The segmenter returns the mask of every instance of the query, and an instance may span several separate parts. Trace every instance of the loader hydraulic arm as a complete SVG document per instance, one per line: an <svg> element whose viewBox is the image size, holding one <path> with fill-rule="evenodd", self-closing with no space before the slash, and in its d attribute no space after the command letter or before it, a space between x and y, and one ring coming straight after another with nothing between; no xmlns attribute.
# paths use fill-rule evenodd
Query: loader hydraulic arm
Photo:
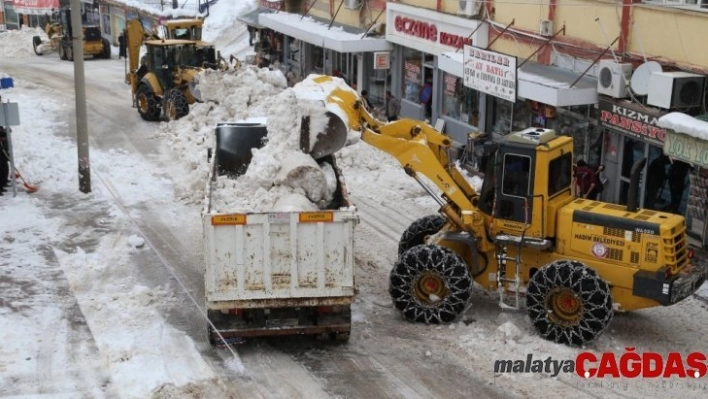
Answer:
<svg viewBox="0 0 708 399"><path fill-rule="evenodd" d="M424 122L405 118L393 122L383 123L374 118L363 106L357 94L353 90L334 89L327 99L327 103L338 107L346 116L349 128L360 132L363 141L395 157L404 168L407 173L424 185L422 181L418 179L417 174L423 174L443 192L443 199L441 211L460 228L486 240L483 224L483 218L476 205L477 194L454 163L450 161L448 151L453 143L449 138Z"/></svg>

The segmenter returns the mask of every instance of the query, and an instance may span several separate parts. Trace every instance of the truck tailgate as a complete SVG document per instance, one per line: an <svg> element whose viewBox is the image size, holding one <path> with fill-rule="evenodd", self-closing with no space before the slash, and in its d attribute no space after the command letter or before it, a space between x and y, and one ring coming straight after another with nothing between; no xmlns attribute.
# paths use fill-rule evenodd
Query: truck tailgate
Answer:
<svg viewBox="0 0 708 399"><path fill-rule="evenodd" d="M316 212L256 213L238 214L205 214L203 222L204 229L206 270L205 277L206 297L209 308L214 309L271 307L280 306L307 306L348 304L352 302L354 294L354 261L353 252L354 230L358 220L354 207L343 210L328 210Z"/></svg>

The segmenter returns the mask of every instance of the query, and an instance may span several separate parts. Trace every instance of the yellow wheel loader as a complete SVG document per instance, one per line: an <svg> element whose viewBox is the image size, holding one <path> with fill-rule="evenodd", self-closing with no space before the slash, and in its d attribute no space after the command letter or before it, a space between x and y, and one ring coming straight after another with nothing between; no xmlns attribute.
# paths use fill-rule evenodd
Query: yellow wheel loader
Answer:
<svg viewBox="0 0 708 399"><path fill-rule="evenodd" d="M373 118L365 109L357 93L335 78L319 75L309 78L323 88L323 102L353 130L360 132L363 141L395 157L409 176L416 180L440 205L439 213L421 218L407 227L399 241L398 258L390 272L389 291L394 304L406 320L434 324L456 321L468 307L474 281L486 290L499 292L501 307L519 309L525 297L526 310L538 334L547 340L570 345L583 345L600 336L612 320L614 312L673 305L687 298L701 286L707 276L705 268L692 260L693 252L688 248L685 219L679 215L637 208L637 190L642 163L638 161L633 170L627 206L573 197L573 139L549 129L531 128L509 134L500 143L486 143L486 156L479 162L485 173L481 192L475 192L451 158L452 140L424 122L406 118L385 124Z"/></svg>
<svg viewBox="0 0 708 399"><path fill-rule="evenodd" d="M126 44L128 68L126 75L126 83L130 84L134 105L142 118L147 121L168 120L176 120L188 114L190 105L199 100L194 90L198 74L210 65L199 56L195 41L188 40L152 39L152 35L146 34L139 20L130 20L126 28ZM144 44L146 53L140 55Z"/></svg>
<svg viewBox="0 0 708 399"><path fill-rule="evenodd" d="M44 29L49 39L48 41L43 41L40 36L33 36L33 47L35 54L40 55L50 52L57 51L61 60L66 60L73 61L74 57L72 40L73 34L73 30L71 22L71 12L69 8L63 8L53 13L52 20L48 22ZM81 27L83 35L83 51L84 57L91 56L98 58L109 59L111 56L111 47L109 41L101 36L101 31L98 25L92 26L86 25Z"/></svg>

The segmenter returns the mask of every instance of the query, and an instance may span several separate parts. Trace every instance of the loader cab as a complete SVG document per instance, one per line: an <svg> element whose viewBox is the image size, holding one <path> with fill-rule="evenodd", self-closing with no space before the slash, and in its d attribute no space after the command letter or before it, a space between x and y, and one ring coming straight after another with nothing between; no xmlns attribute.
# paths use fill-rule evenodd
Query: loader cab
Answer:
<svg viewBox="0 0 708 399"><path fill-rule="evenodd" d="M177 40L156 40L146 42L147 55L147 71L152 71L159 81L163 91L174 86L174 78L173 74L178 67L199 67L194 43L189 41Z"/></svg>
<svg viewBox="0 0 708 399"><path fill-rule="evenodd" d="M547 129L530 128L519 132L511 133L496 145L496 151L487 164L480 200L480 209L489 216L493 231L497 234L522 235L536 237L549 237L555 233L555 209L571 201L572 165L572 139L564 136L557 136L553 130Z"/></svg>

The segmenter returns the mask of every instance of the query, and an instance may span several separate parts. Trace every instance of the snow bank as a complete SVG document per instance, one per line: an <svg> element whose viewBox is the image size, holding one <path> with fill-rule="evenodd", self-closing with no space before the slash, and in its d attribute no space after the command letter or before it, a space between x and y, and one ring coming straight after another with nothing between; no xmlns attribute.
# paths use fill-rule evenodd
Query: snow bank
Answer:
<svg viewBox="0 0 708 399"><path fill-rule="evenodd" d="M708 140L708 122L703 121L683 113L677 112L672 112L659 118L658 122L658 126L695 137L702 140Z"/></svg>
<svg viewBox="0 0 708 399"><path fill-rule="evenodd" d="M300 150L300 129L303 116L310 116L310 128L312 132L324 131L327 119L324 113L335 110L323 100L336 88L351 90L342 80L337 78L325 84L314 83L315 75L290 89L282 72L248 66L239 70L223 72L207 71L201 74L197 85L203 102L192 107L189 114L180 120L161 124L162 134L167 137L173 150L177 153L186 156L191 177L185 186L179 187L181 195L193 201L204 198L208 172L208 165L204 157L195 157L191 154L206 154L206 149L216 147L214 130L217 123L251 120L264 120L267 127L267 143L261 148L252 150L253 157L245 173L235 179L218 175L211 201L211 212L270 212L278 202L278 209L313 210L313 204L323 207L331 202L337 182L331 165L317 162ZM311 134L309 146L315 148L317 134ZM311 204L304 204L301 200L303 196L310 200ZM202 147L202 151L193 151L193 146Z"/></svg>

